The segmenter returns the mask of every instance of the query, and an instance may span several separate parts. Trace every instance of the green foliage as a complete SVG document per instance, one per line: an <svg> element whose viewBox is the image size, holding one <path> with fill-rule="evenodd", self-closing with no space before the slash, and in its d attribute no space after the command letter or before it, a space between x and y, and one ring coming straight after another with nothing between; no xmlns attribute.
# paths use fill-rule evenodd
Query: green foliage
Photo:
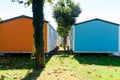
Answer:
<svg viewBox="0 0 120 80"><path fill-rule="evenodd" d="M65 27L71 27L75 22L76 21L75 18L78 17L81 12L79 5L80 4L76 4L70 0L61 0L56 3L58 4L55 4L54 9L53 16L56 20L56 21L58 24L58 26Z"/></svg>
<svg viewBox="0 0 120 80"><path fill-rule="evenodd" d="M66 40L69 33L70 29L73 24L75 24L76 18L77 17L78 17L81 12L79 5L80 4L75 4L73 1L69 0L60 0L55 4L53 12L53 19L54 17L58 25L58 29L57 27L58 30L57 30L60 36L63 37L64 41L63 39L64 50L66 50L66 46L67 40Z"/></svg>
<svg viewBox="0 0 120 80"><path fill-rule="evenodd" d="M2 19L0 16L0 21L1 23Z"/></svg>
<svg viewBox="0 0 120 80"><path fill-rule="evenodd" d="M57 27L57 31L60 36L63 37L64 37L64 32L63 34L64 28L62 27ZM67 35L66 33L67 37L70 31L71 27L67 27L67 33L66 31Z"/></svg>
<svg viewBox="0 0 120 80"><path fill-rule="evenodd" d="M20 0L12 0L12 2L17 2L21 4L24 3L24 5L28 5L32 4L32 1L34 0L26 0L28 1ZM43 0L47 2L53 3L53 0Z"/></svg>

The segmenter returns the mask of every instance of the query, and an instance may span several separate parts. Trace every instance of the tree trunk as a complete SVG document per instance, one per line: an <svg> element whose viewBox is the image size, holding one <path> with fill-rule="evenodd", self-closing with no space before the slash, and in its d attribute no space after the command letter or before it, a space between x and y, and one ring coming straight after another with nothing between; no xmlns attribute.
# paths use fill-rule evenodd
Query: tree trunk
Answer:
<svg viewBox="0 0 120 80"><path fill-rule="evenodd" d="M66 30L68 29L64 28L64 34L63 43L63 47L66 52L66 47L67 39L67 35Z"/></svg>
<svg viewBox="0 0 120 80"><path fill-rule="evenodd" d="M35 51L35 68L38 69L43 69L45 66L45 61L44 48L43 33L43 27L44 23L43 16L44 18L43 11L44 0L32 0L32 4L33 16L33 22L34 36Z"/></svg>

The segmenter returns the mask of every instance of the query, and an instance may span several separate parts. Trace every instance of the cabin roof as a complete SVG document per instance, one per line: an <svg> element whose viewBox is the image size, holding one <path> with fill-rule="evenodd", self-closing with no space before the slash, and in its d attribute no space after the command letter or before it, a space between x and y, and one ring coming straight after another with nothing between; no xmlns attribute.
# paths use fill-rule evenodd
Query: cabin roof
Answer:
<svg viewBox="0 0 120 80"><path fill-rule="evenodd" d="M5 20L1 21L0 23L6 22L14 20L21 18L27 18L32 20L33 18L29 16L24 15L20 15L20 16L15 17ZM43 20L46 22L49 22L47 21Z"/></svg>
<svg viewBox="0 0 120 80"><path fill-rule="evenodd" d="M97 18L89 20L82 22L74 24L76 25L83 24L88 22L95 21L99 21L104 22L115 25L119 26L119 24L112 22L101 19Z"/></svg>

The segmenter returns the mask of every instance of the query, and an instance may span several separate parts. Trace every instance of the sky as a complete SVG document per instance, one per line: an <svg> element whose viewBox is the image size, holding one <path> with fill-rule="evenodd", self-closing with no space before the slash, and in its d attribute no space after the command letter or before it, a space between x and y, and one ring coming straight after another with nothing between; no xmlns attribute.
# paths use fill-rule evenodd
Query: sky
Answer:
<svg viewBox="0 0 120 80"><path fill-rule="evenodd" d="M82 22L85 21L96 18L98 18L112 22L120 24L120 0L74 0L75 2L80 4L80 7L82 11L76 21L76 23ZM16 2L11 2L11 0L1 0L0 3L0 17L4 20L12 18L17 16L24 15L32 17L32 11L31 6L27 7L26 7L22 4L14 3ZM56 24L54 19L52 17L52 10L50 6L49 7L49 3L45 3L44 10L44 16L45 20L49 21L52 26L56 29L57 24Z"/></svg>

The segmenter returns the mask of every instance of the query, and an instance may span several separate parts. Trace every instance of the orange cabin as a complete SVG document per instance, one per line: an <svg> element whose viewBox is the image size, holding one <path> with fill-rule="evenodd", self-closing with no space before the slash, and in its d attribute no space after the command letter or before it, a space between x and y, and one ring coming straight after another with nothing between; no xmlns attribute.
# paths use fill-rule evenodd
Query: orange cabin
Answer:
<svg viewBox="0 0 120 80"><path fill-rule="evenodd" d="M32 22L32 18L27 16L18 16L20 17L16 17L5 21L0 22L0 52L4 53L8 52L6 53L17 52L32 52L33 48L33 29ZM44 23L44 51L46 54L48 45L47 42L48 42L47 39L48 41L47 37L48 39L47 34L47 26L48 22L46 20Z"/></svg>

